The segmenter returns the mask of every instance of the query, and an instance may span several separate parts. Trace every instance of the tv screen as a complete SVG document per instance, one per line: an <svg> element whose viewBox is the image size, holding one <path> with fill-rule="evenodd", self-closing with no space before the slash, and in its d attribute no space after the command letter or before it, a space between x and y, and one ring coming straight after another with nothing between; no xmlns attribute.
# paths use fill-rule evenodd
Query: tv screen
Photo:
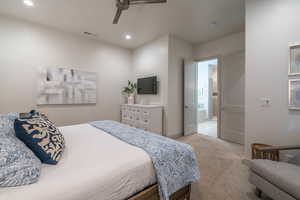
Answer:
<svg viewBox="0 0 300 200"><path fill-rule="evenodd" d="M148 77L146 78L142 78L137 80L137 90L138 94L157 94L157 77Z"/></svg>

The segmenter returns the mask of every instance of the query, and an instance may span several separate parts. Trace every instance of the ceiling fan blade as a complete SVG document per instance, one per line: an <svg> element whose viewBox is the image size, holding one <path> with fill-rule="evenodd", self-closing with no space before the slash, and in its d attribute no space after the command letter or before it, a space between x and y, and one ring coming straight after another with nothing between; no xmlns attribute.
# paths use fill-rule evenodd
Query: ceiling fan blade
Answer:
<svg viewBox="0 0 300 200"><path fill-rule="evenodd" d="M167 0L116 0L116 5L118 9L114 18L113 23L114 24L118 24L119 20L123 10L127 10L129 7L129 5L142 4L148 4L163 3L167 3Z"/></svg>
<svg viewBox="0 0 300 200"><path fill-rule="evenodd" d="M118 8L118 9L115 16L113 20L113 24L118 24L119 20L123 10L120 8Z"/></svg>
<svg viewBox="0 0 300 200"><path fill-rule="evenodd" d="M129 0L130 5L141 4L148 4L163 3L167 3L167 0Z"/></svg>

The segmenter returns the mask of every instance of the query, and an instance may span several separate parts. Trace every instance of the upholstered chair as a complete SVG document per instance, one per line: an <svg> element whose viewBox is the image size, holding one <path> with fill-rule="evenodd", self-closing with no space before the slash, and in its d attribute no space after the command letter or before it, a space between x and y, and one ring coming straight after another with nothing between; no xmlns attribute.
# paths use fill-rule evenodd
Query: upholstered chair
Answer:
<svg viewBox="0 0 300 200"><path fill-rule="evenodd" d="M274 200L300 200L300 153L299 153L287 162L280 161L280 152L290 150L299 150L300 146L285 146L277 147L259 146L261 147L256 146L255 150L253 153L253 160L246 160L243 162L249 166L250 172L249 180L256 188L256 195L260 198L262 197L262 193Z"/></svg>

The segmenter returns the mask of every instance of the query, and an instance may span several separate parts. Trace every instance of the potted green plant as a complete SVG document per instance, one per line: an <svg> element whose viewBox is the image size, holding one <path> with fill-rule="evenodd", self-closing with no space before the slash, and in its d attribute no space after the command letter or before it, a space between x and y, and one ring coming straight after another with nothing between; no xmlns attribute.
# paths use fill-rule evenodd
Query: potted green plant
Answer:
<svg viewBox="0 0 300 200"><path fill-rule="evenodd" d="M127 96L128 104L134 104L135 102L135 95L137 87L137 84L130 81L128 81L128 86L124 87L123 91L122 92L123 94Z"/></svg>

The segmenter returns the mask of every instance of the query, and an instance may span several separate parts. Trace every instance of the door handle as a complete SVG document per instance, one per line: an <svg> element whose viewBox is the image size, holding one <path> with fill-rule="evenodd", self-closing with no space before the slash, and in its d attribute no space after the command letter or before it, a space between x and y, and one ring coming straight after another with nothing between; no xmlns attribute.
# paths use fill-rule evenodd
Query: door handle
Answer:
<svg viewBox="0 0 300 200"><path fill-rule="evenodd" d="M186 109L190 108L188 106L184 106L185 110Z"/></svg>

